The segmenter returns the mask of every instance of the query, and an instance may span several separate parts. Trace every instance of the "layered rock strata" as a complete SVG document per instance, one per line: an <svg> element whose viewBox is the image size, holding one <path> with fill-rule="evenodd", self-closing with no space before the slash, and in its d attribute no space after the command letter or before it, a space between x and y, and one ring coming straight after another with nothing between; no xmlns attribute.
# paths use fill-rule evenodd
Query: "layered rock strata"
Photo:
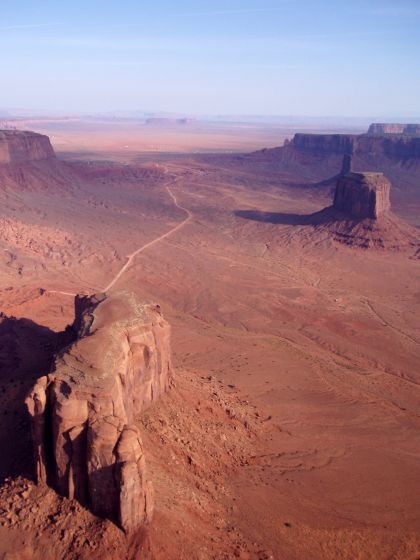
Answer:
<svg viewBox="0 0 420 560"><path fill-rule="evenodd" d="M0 130L0 164L9 163L18 163L43 160L56 157L48 136L28 131Z"/></svg>
<svg viewBox="0 0 420 560"><path fill-rule="evenodd" d="M150 519L153 505L151 484L147 477L144 451L139 431L135 424L135 418L169 386L171 377L170 350L170 329L156 305L142 305L132 293L120 292L110 296L76 297L76 317L72 328L75 341L56 356L54 371L40 378L26 400L31 418L37 480L49 484L61 494L79 501L97 515L111 519L127 532L135 531Z"/></svg>

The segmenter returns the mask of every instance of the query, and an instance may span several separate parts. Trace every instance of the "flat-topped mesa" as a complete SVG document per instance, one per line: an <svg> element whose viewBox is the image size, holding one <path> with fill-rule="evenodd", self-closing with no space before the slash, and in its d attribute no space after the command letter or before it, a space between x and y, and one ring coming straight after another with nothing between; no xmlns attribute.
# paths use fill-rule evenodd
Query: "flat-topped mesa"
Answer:
<svg viewBox="0 0 420 560"><path fill-rule="evenodd" d="M368 131L368 135L400 134L415 135L420 135L420 124L413 124L391 123L372 123L369 127Z"/></svg>
<svg viewBox="0 0 420 560"><path fill-rule="evenodd" d="M47 483L64 496L75 498L97 515L111 519L127 532L138 529L152 517L152 488L146 474L145 456L139 431L135 424L135 418L169 386L171 378L170 347L170 327L160 313L159 306L141 304L132 293L120 292L110 295L100 294L90 297L76 297L76 317L72 327L75 341L56 355L54 371L39 379L26 401L32 420L32 432L38 481Z"/></svg>
<svg viewBox="0 0 420 560"><path fill-rule="evenodd" d="M405 160L412 159L416 161L420 160L420 133L416 134L415 129L416 125L408 125L410 129L406 128L404 134L397 134L371 133L358 135L354 134L322 134L296 133L292 139L284 145L279 154L281 162L300 162L306 165L309 163L315 165L320 162L330 162L331 166L336 166L336 159L346 154L351 154L357 158L368 158L369 162L373 158L397 160ZM412 131L407 134L407 130Z"/></svg>
<svg viewBox="0 0 420 560"><path fill-rule="evenodd" d="M337 181L333 205L334 210L345 214L354 219L365 219L363 218L377 219L382 215L390 211L390 201L389 199L391 184L382 173L354 172L349 171L340 175Z"/></svg>
<svg viewBox="0 0 420 560"><path fill-rule="evenodd" d="M48 136L28 131L4 130L0 130L0 164L9 163L18 163L35 161L55 158L55 154Z"/></svg>
<svg viewBox="0 0 420 560"><path fill-rule="evenodd" d="M298 150L306 151L318 154L324 153L335 154L352 154L354 150L354 143L357 136L348 134L326 134L304 133L296 133L288 145L290 148Z"/></svg>

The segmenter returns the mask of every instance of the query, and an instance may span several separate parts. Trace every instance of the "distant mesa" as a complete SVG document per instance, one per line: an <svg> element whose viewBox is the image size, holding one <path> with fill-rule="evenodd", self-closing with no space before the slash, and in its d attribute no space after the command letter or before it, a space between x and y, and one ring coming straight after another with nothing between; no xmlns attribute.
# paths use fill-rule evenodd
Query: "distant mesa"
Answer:
<svg viewBox="0 0 420 560"><path fill-rule="evenodd" d="M0 164L7 163L19 163L36 161L54 158L56 157L48 136L28 131L0 130Z"/></svg>
<svg viewBox="0 0 420 560"><path fill-rule="evenodd" d="M145 305L130 292L119 292L111 295L99 294L89 297L77 297L75 303L76 316L72 327L66 330L72 341L56 355L53 370L39 378L26 400L32 423L32 435L38 483L47 483L63 496L76 499L98 516L111 519L127 532L138 529L151 518L153 506L152 487L147 474L144 447L134 419L167 389L171 381L170 328L156 305Z"/></svg>
<svg viewBox="0 0 420 560"><path fill-rule="evenodd" d="M410 164L412 173L414 166L419 172L420 164L420 124L397 124L375 123L369 126L368 132L363 134L334 134L296 133L292 139L285 141L282 147L267 149L255 153L254 157L270 157L284 170L302 173L308 173L312 176L324 177L335 169L344 155L350 154L359 167L366 166L373 171L381 171L384 167L397 164L399 168ZM396 169L395 178L400 177L400 169Z"/></svg>
<svg viewBox="0 0 420 560"><path fill-rule="evenodd" d="M341 155L354 153L355 147L355 142L358 137L356 135L344 134L322 134L300 133L296 133L291 141L285 144L286 147L292 150L305 151L316 153L325 153L332 154L336 153Z"/></svg>
<svg viewBox="0 0 420 560"><path fill-rule="evenodd" d="M180 118L156 117L151 117L145 120L145 124L149 126L155 126L159 127L170 126L184 126L193 123L195 119L186 117Z"/></svg>
<svg viewBox="0 0 420 560"><path fill-rule="evenodd" d="M366 134L331 134L297 133L282 146L260 150L242 158L246 162L254 167L259 166L287 177L289 184L306 185L317 188L325 194L335 188L339 170L345 156L351 156L355 170L375 172L384 172L395 188L391 198L398 208L407 207L410 202L418 200L420 180L420 135L412 134ZM409 125L411 130L417 125Z"/></svg>
<svg viewBox="0 0 420 560"><path fill-rule="evenodd" d="M292 154L311 154L315 156L325 156L350 154L361 157L370 156L396 158L415 158L420 159L420 135L410 134L396 134L392 135L382 134L363 134L359 135L345 134L318 134L296 133L292 140L286 143L284 151L281 155L284 159L289 159Z"/></svg>
<svg viewBox="0 0 420 560"><path fill-rule="evenodd" d="M85 181L96 182L118 183L122 181L133 182L146 179L152 181L161 179L164 173L159 166L147 164L127 164L107 161L64 161L56 156L48 136L29 131L11 130L0 130L0 192L0 197L6 190L19 191L47 191L52 192L63 191L76 193L80 183Z"/></svg>
<svg viewBox="0 0 420 560"><path fill-rule="evenodd" d="M412 124L390 123L372 123L369 127L368 131L368 135L373 135L373 136L389 134L420 135L420 124Z"/></svg>
<svg viewBox="0 0 420 560"><path fill-rule="evenodd" d="M53 191L67 189L72 191L81 179L72 165L57 158L48 136L29 131L13 130L0 130L0 196L9 190L14 191Z"/></svg>

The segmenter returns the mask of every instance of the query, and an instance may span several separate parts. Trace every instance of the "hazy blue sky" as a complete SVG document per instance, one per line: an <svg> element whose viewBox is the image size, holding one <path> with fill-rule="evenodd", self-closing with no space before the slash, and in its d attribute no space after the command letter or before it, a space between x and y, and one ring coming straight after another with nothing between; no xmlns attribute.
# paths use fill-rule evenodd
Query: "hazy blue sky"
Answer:
<svg viewBox="0 0 420 560"><path fill-rule="evenodd" d="M420 116L420 0L112 0L0 0L0 108L25 107L39 109L98 111L117 109L138 109L217 114L341 115L358 116Z"/></svg>

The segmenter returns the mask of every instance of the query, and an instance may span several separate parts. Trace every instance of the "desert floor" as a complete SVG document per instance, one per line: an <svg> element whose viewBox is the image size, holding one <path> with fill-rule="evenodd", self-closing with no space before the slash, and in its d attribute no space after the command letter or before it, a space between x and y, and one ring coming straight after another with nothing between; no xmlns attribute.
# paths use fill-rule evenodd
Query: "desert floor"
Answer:
<svg viewBox="0 0 420 560"><path fill-rule="evenodd" d="M98 153L73 150L59 154L77 177L59 193L47 186L37 192L25 189L4 201L1 244L0 309L9 316L32 321L11 326L20 331L20 345L11 358L7 325L2 334L2 407L7 411L0 435L4 455L3 477L28 474L23 468L28 428L20 404L35 372L48 366L45 344L73 318L73 294L125 289L158 303L171 324L175 387L139 420L155 490L156 514L144 540L144 556L169 559L206 558L415 560L420 554L420 415L420 263L404 253L358 250L343 246L292 223L286 215L311 213L331 203L328 191L295 186L290 175L219 156L128 153L123 160L141 167L144 177L121 177L112 165L93 174L86 161L109 160L115 138L109 138L110 148ZM59 531L49 529L64 557L105 558L104 543L120 543L128 558L135 558L139 540L125 544L109 522L102 522L103 542L95 542L96 523L80 514L80 529L68 528L74 540L59 539ZM37 555L37 535L47 530L49 509L56 498L44 498L45 525L22 519L2 527L4 550L17 554L13 534ZM245 211L283 214L284 220L260 221ZM90 535L91 545L77 543L79 556L71 556L79 531ZM125 557L108 548L109 558ZM3 500L12 499L13 485Z"/></svg>

